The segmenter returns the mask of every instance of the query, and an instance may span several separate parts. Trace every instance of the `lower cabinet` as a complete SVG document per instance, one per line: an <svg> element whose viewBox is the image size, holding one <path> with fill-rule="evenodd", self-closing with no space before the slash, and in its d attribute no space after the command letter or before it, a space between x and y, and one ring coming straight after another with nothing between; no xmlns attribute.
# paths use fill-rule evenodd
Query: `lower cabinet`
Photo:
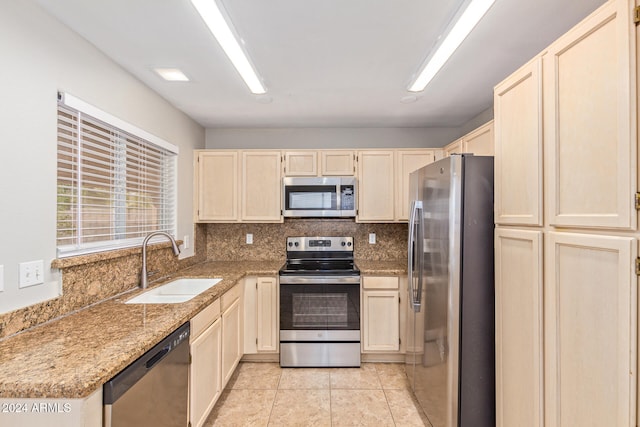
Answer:
<svg viewBox="0 0 640 427"><path fill-rule="evenodd" d="M247 277L244 282L244 354L274 353L278 353L278 299L278 286L276 277Z"/></svg>
<svg viewBox="0 0 640 427"><path fill-rule="evenodd" d="M223 386L226 385L238 364L243 354L242 345L242 338L243 334L242 321L241 299L240 298L241 288L240 283L228 291L221 297L222 313L222 355L221 359L222 371L222 380Z"/></svg>
<svg viewBox="0 0 640 427"><path fill-rule="evenodd" d="M364 276L362 280L362 352L398 352L400 348L400 281L398 277L386 277Z"/></svg>

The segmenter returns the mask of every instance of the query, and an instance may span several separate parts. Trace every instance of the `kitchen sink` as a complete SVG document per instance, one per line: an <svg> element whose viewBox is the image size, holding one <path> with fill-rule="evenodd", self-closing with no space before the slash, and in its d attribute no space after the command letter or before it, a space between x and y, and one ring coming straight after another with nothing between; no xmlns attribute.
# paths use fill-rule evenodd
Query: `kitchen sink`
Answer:
<svg viewBox="0 0 640 427"><path fill-rule="evenodd" d="M156 288L151 289L125 302L127 304L164 304L181 303L191 299L214 286L222 280L221 278L183 278L174 280Z"/></svg>

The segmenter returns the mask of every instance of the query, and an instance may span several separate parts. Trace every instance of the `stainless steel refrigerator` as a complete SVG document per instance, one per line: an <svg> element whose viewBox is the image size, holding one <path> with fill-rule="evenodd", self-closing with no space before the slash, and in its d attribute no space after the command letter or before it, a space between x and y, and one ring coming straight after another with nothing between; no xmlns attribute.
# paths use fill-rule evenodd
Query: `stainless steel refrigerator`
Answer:
<svg viewBox="0 0 640 427"><path fill-rule="evenodd" d="M494 267L493 224L493 157L484 157L462 154L448 157L417 170L410 175L410 211L408 249L409 273L409 310L406 370L416 398L424 410L433 427L472 427L495 426Z"/></svg>

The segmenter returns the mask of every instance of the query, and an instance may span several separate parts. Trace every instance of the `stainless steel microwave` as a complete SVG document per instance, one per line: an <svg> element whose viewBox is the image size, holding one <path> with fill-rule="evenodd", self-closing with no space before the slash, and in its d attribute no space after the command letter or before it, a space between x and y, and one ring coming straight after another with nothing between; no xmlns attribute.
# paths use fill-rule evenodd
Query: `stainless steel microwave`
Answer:
<svg viewBox="0 0 640 427"><path fill-rule="evenodd" d="M284 217L356 217L356 177L288 177L283 179L283 205L282 209Z"/></svg>

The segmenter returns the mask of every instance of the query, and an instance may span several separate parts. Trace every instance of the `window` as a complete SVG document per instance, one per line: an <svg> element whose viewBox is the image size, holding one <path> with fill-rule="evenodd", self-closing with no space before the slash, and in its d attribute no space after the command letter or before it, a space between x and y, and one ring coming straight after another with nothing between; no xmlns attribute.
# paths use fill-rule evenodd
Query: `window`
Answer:
<svg viewBox="0 0 640 427"><path fill-rule="evenodd" d="M175 235L176 213L176 170L177 148L166 142L83 102L67 94L59 94L57 128L57 245L59 257L69 256L139 245L147 234L154 231L164 231Z"/></svg>

